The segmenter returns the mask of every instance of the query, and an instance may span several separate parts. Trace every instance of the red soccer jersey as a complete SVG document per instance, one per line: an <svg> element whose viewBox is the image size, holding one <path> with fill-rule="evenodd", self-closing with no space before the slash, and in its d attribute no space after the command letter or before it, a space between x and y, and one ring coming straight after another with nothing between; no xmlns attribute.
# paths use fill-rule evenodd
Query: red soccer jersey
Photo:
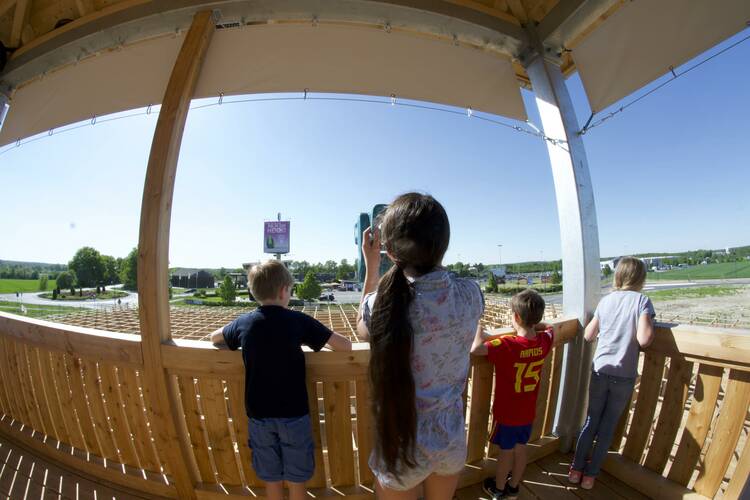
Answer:
<svg viewBox="0 0 750 500"><path fill-rule="evenodd" d="M535 339L531 340L521 336L509 335L484 343L488 348L488 359L495 367L495 394L493 408L493 415L496 422L511 426L519 426L532 424L534 419L541 372L546 357L551 350L553 339L553 331L551 327L543 332L538 333Z"/></svg>

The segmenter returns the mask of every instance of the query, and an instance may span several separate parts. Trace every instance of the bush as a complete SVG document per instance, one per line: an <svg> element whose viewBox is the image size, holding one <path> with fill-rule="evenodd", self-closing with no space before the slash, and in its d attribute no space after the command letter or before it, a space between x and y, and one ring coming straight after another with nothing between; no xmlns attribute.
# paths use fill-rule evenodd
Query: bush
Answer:
<svg viewBox="0 0 750 500"><path fill-rule="evenodd" d="M40 291L46 291L47 289L48 283L48 279L47 275L43 275L39 278L39 282L38 289Z"/></svg>
<svg viewBox="0 0 750 500"><path fill-rule="evenodd" d="M495 293L498 291L498 287L496 279L494 273L490 272L487 286L485 287L485 291L488 293Z"/></svg>
<svg viewBox="0 0 750 500"><path fill-rule="evenodd" d="M234 304L236 297L236 290L233 282L230 276L226 276L222 284L219 288L218 294L222 299L222 303L225 305Z"/></svg>
<svg viewBox="0 0 750 500"><path fill-rule="evenodd" d="M300 299L307 300L313 300L318 299L321 293L321 288L315 277L315 275L312 271L308 271L302 283L297 286L296 294Z"/></svg>
<svg viewBox="0 0 750 500"><path fill-rule="evenodd" d="M58 288L63 289L72 289L73 284L75 279L74 275L68 271L64 271L58 274L57 280L57 284Z"/></svg>

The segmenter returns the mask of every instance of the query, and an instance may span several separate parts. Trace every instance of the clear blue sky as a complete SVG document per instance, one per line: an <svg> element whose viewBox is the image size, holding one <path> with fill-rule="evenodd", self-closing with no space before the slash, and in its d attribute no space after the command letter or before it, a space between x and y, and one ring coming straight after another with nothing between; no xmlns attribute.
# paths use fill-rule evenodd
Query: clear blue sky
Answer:
<svg viewBox="0 0 750 500"><path fill-rule="evenodd" d="M502 244L502 262L560 258L560 242L553 185L545 145L538 139L465 116L384 105L340 102L290 101L231 104L191 111L186 128L175 188L170 255L170 266L232 267L262 258L262 223L280 212L291 221L291 259L312 261L354 259L353 227L357 214L408 190L428 191L444 204L451 220L452 238L446 261L498 262L498 244ZM662 89L584 136L596 197L602 256L651 251L676 251L750 244L750 212L748 208L750 115L750 42L746 42ZM30 143L0 156L3 211L0 220L0 259L67 263L77 248L87 244L113 256L124 256L137 242L141 197L149 146L156 120L153 114L83 128ZM581 124L590 112L577 74L568 80ZM533 94L524 91L523 98L533 111ZM530 121L540 123L532 110Z"/></svg>

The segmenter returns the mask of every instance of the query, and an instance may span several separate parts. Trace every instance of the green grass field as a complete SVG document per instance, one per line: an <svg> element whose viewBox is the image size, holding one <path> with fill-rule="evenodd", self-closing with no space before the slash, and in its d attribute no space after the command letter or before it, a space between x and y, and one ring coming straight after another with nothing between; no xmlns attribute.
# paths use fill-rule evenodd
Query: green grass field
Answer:
<svg viewBox="0 0 750 500"><path fill-rule="evenodd" d="M706 286L708 287L684 288L665 290L646 291L645 294L655 301L663 301L681 299L697 299L709 297L717 297L734 295L739 293L745 288L741 286L737 287L725 286Z"/></svg>
<svg viewBox="0 0 750 500"><path fill-rule="evenodd" d="M97 294L95 296L95 300L109 300L128 296L128 293L116 290L107 290L106 292ZM63 298L55 299L62 301L80 301L93 300L85 292L81 297L76 293L75 295L71 295L65 291L63 291ZM41 297L47 299L52 299L53 292L48 292L41 294Z"/></svg>
<svg viewBox="0 0 750 500"><path fill-rule="evenodd" d="M31 292L37 292L38 291L39 280L6 279L0 279L0 293ZM51 290L55 288L56 284L55 280L48 280L47 290Z"/></svg>
<svg viewBox="0 0 750 500"><path fill-rule="evenodd" d="M60 306L36 305L24 304L26 311L25 316L30 317L43 317L55 314L63 314L78 311L78 308ZM20 315L24 315L24 314L19 303L7 301L0 301L0 311Z"/></svg>
<svg viewBox="0 0 750 500"><path fill-rule="evenodd" d="M708 279L750 278L750 260L745 262L723 263L699 265L684 269L674 270L662 272L648 272L647 281L660 280L685 280Z"/></svg>

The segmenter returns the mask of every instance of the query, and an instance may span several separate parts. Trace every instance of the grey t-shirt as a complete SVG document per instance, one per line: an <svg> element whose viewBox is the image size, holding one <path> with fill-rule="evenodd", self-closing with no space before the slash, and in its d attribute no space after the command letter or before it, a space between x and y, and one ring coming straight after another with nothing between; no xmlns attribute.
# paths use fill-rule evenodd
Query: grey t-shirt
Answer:
<svg viewBox="0 0 750 500"><path fill-rule="evenodd" d="M639 353L639 345L637 341L636 334L639 319L642 314L649 314L653 319L655 312L651 300L640 292L624 290L616 290L603 298L598 305L594 314L599 321L599 331L597 347L594 356L593 369L598 372L615 376L633 378L637 376L637 369Z"/></svg>

